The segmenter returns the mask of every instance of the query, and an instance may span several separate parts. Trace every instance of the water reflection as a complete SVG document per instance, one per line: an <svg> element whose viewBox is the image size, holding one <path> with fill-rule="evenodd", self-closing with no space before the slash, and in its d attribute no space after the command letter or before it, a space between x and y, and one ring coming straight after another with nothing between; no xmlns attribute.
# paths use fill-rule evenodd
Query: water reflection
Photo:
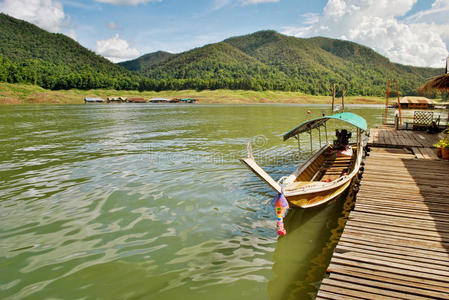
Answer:
<svg viewBox="0 0 449 300"><path fill-rule="evenodd" d="M279 299L314 299L316 293L327 267L334 248L342 231L352 203L351 199L347 198L347 193L325 205L308 209L292 208L284 221L287 229L287 235L279 238L275 250L273 257L274 262L272 271L273 275L268 284L268 293L271 299L275 300Z"/></svg>

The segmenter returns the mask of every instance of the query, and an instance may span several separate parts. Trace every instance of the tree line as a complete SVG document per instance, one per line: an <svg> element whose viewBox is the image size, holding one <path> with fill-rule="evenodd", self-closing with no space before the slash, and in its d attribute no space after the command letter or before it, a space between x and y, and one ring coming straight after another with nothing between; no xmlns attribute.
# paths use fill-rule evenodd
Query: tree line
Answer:
<svg viewBox="0 0 449 300"><path fill-rule="evenodd" d="M300 92L312 95L331 95L331 87L333 83L346 89L346 96L367 96L371 95L380 96L385 96L386 82L380 82L377 76L362 76L358 78L346 78L328 74L303 74L299 72L296 78L277 78L271 75L264 78L260 76L246 76L242 73L237 79L230 76L221 76L205 78L196 77L192 78L163 78L159 79L151 78L141 74L131 72L123 69L123 72L111 72L99 71L92 68L84 68L80 70L74 70L70 67L57 64L53 64L37 59L27 59L20 62L13 61L0 55L0 81L11 83L25 83L37 85L43 88L53 90L65 90L74 88L83 90L94 89L134 90L145 91L182 90L190 89L197 90L211 90L222 89L263 91L270 90ZM402 80L401 85L401 95L417 95L416 84L412 81Z"/></svg>

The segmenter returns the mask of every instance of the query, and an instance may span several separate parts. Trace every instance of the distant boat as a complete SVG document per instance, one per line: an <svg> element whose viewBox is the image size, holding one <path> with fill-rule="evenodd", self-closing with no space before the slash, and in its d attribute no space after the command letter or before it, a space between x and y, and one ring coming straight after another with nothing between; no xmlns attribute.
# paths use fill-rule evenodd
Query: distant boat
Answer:
<svg viewBox="0 0 449 300"><path fill-rule="evenodd" d="M135 98L131 98L127 99L127 102L130 103L145 103L148 101L144 98L138 97L133 97Z"/></svg>
<svg viewBox="0 0 449 300"><path fill-rule="evenodd" d="M191 98L187 98L185 99L181 99L179 100L183 103L198 103L198 100Z"/></svg>
<svg viewBox="0 0 449 300"><path fill-rule="evenodd" d="M85 98L84 99L85 103L103 103L105 100L101 98L91 98L87 97Z"/></svg>
<svg viewBox="0 0 449 300"><path fill-rule="evenodd" d="M333 112L337 112L341 110L342 106L340 105L335 105L334 110L333 108Z"/></svg>
<svg viewBox="0 0 449 300"><path fill-rule="evenodd" d="M167 103L171 102L167 99L163 98L153 98L149 99L149 102L152 103Z"/></svg>
<svg viewBox="0 0 449 300"><path fill-rule="evenodd" d="M367 128L366 120L354 113L344 112L328 116L324 116L306 121L286 133L283 137L284 141L294 136L298 141L298 146L301 150L300 138L300 134L305 133L310 134L310 138L312 143L312 129L320 130L320 145L321 143L321 126L326 130L326 143L291 175L283 177L277 182L261 168L256 162L253 157L250 143L248 143L248 157L240 160L261 179L279 194L283 194L289 203L299 207L306 208L317 206L325 203L335 198L346 190L350 185L354 177L358 174L364 152L362 134ZM327 143L327 128L326 123L330 120L338 120L353 125L356 129L356 143L349 143L352 134L348 133L346 129L336 131L337 135L337 139L331 144Z"/></svg>
<svg viewBox="0 0 449 300"><path fill-rule="evenodd" d="M127 97L123 97L119 96L121 97L108 97L107 99L107 103L115 102L122 103L127 101Z"/></svg>

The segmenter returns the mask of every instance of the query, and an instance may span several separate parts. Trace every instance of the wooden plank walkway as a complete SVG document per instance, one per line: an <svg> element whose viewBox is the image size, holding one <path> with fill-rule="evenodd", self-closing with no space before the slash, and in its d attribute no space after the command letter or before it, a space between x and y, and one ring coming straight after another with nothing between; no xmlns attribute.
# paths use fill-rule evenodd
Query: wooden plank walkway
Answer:
<svg viewBox="0 0 449 300"><path fill-rule="evenodd" d="M370 136L368 142L368 146L387 147L395 147L399 148L408 147L429 148L433 147L432 145L442 138L440 134L429 134L424 131L399 130L395 130L394 127L382 126L384 127L370 129Z"/></svg>
<svg viewBox="0 0 449 300"><path fill-rule="evenodd" d="M449 161L417 159L415 155L405 149L372 148L371 154L367 157L363 177L354 210L350 214L343 233L335 250L328 269L328 277L323 280L316 299L449 299ZM391 138L386 133L385 138Z"/></svg>
<svg viewBox="0 0 449 300"><path fill-rule="evenodd" d="M410 148L418 159L438 159L436 149L432 146L442 138L442 134L429 134L423 131L399 130L395 130L394 127L388 126L383 126L379 128L370 129L370 136L368 142L368 146L377 147L400 148Z"/></svg>

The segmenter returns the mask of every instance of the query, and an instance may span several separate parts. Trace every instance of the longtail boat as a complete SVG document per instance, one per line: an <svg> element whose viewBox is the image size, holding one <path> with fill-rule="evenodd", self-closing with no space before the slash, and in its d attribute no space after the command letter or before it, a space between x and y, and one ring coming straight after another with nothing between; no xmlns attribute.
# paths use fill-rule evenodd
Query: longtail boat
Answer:
<svg viewBox="0 0 449 300"><path fill-rule="evenodd" d="M279 181L275 180L262 169L255 161L252 152L250 143L248 143L248 157L240 159L243 163L274 190L278 195L282 195L290 204L303 208L314 207L325 203L337 197L349 187L353 179L359 172L364 152L362 135L367 129L367 124L365 119L353 113L344 112L307 120L283 135L284 142L293 136L298 142L298 148L301 152L301 142L300 135L304 133L310 134L310 146L312 150L312 130L318 130L321 144L321 128L325 127L326 137L326 143L289 176L283 176ZM326 123L331 120L337 120L353 126L356 131L355 142L349 143L352 133L344 129L336 131L337 138L331 145L328 140Z"/></svg>

